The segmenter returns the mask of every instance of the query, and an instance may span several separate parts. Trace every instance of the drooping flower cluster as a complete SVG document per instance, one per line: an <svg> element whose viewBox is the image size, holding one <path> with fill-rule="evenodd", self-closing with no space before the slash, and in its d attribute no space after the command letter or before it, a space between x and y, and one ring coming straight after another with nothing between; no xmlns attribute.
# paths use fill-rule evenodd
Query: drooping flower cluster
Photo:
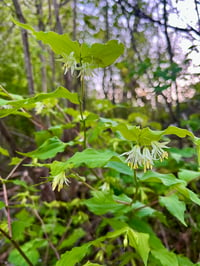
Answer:
<svg viewBox="0 0 200 266"><path fill-rule="evenodd" d="M94 69L92 64L87 62L82 62L82 64L78 64L78 63L74 55L74 52L72 52L68 55L64 54L62 56L63 58L58 61L60 61L64 62L64 74L66 74L69 70L70 68L72 76L76 70L79 71L78 78L79 76L82 81L83 79L84 78L91 77L95 74Z"/></svg>
<svg viewBox="0 0 200 266"><path fill-rule="evenodd" d="M65 182L66 185L69 185L69 181L66 177L66 176L65 172L62 172L58 174L59 175L54 176L52 184L52 190L56 190L55 189L58 185L58 191L60 191L63 187Z"/></svg>
<svg viewBox="0 0 200 266"><path fill-rule="evenodd" d="M72 76L77 67L77 63L75 58L74 56L74 52L71 52L68 56L64 54L63 55L63 59L60 60L64 62L64 74L66 74L70 68Z"/></svg>
<svg viewBox="0 0 200 266"><path fill-rule="evenodd" d="M131 151L123 153L121 156L126 155L124 156L128 156L126 160L126 161L131 168L133 169L137 169L139 166L144 167L144 172L146 172L146 170L152 169L155 160L159 160L162 161L167 158L168 158L168 153L162 148L169 148L166 146L167 142L159 143L161 142L156 141L152 141L150 146L141 147L141 146L137 144L133 147Z"/></svg>

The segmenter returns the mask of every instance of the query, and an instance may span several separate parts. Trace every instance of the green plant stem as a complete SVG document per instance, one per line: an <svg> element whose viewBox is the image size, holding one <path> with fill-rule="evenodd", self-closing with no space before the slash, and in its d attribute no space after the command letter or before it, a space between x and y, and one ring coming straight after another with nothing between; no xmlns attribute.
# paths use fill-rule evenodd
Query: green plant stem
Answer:
<svg viewBox="0 0 200 266"><path fill-rule="evenodd" d="M133 175L135 188L135 192L133 200L134 203L137 199L139 187L138 179L137 178L136 171L134 168L133 173Z"/></svg>
<svg viewBox="0 0 200 266"><path fill-rule="evenodd" d="M33 265L32 263L20 247L17 242L8 235L4 230L0 228L0 232L8 239L10 240L13 245L18 251L28 264L28 265L33 266Z"/></svg>
<svg viewBox="0 0 200 266"><path fill-rule="evenodd" d="M49 237L45 229L45 225L36 208L32 209L32 211L37 218L40 222L43 228L45 237L47 240L49 244L49 245L54 252L55 255L58 260L60 259L60 256L58 252L52 242L51 242ZM33 203L34 205L34 202Z"/></svg>
<svg viewBox="0 0 200 266"><path fill-rule="evenodd" d="M80 89L79 102L80 112L81 120L83 128L84 135L83 148L86 149L86 126L84 117L83 112L84 114L84 80L82 76L80 80L81 84Z"/></svg>
<svg viewBox="0 0 200 266"><path fill-rule="evenodd" d="M6 185L3 181L2 187L3 185L3 192L5 204L6 205L7 219L8 226L9 236L10 237L12 238L12 232L11 221L10 212L8 198L6 186Z"/></svg>
<svg viewBox="0 0 200 266"><path fill-rule="evenodd" d="M15 171L19 166L25 158L24 158L15 166L14 167L4 180L3 180L0 175L0 179L2 180L3 194L6 207L5 207L7 215L7 218L8 226L9 235L12 239L12 234L11 219L10 214L9 203L8 198L6 185L5 181L7 181L11 176L12 178L12 176Z"/></svg>
<svg viewBox="0 0 200 266"><path fill-rule="evenodd" d="M83 184L89 188L94 191L97 191L97 189L93 187L89 184L83 180L81 178L75 171L71 170L74 175L76 176L78 181L79 181Z"/></svg>

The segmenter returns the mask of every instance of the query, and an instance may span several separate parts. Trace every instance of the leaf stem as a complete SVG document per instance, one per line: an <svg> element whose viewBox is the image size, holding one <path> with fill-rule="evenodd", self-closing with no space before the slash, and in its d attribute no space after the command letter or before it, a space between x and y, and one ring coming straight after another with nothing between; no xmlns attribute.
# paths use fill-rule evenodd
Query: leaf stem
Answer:
<svg viewBox="0 0 200 266"><path fill-rule="evenodd" d="M84 135L83 148L86 149L86 127L84 115L83 112L84 114L84 79L82 76L80 79L81 84L80 89L79 102L80 112L81 120L83 128Z"/></svg>
<svg viewBox="0 0 200 266"><path fill-rule="evenodd" d="M84 77L80 71L79 75L80 73L80 91L78 99L79 97L79 107L81 119L82 127L84 135L83 146L84 149L86 149L86 125L84 115L84 100L85 96L84 83ZM80 55L80 64L82 67L82 59Z"/></svg>
<svg viewBox="0 0 200 266"><path fill-rule="evenodd" d="M135 192L133 200L133 202L136 201L138 194L139 189L139 185L137 177L136 171L137 170L133 169L133 175L135 188Z"/></svg>

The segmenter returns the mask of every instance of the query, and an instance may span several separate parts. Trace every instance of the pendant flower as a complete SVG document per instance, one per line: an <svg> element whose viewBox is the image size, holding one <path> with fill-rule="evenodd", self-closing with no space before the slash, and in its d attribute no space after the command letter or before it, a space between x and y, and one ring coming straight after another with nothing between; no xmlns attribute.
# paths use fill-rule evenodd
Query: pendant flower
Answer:
<svg viewBox="0 0 200 266"><path fill-rule="evenodd" d="M67 185L69 185L70 181L66 178L65 172L62 172L57 175L55 176L54 177L52 184L52 190L56 190L55 189L58 185L58 191L60 191L63 187L64 183Z"/></svg>
<svg viewBox="0 0 200 266"><path fill-rule="evenodd" d="M123 153L121 156L128 156L126 160L126 161L128 164L132 169L136 169L140 166L143 166L144 168L144 172L153 168L154 162L155 160L159 160L162 162L163 160L168 158L168 153L162 148L168 148L166 145L168 142L159 143L158 141L153 141L152 140L151 145L143 147L137 144L133 147L131 151Z"/></svg>
<svg viewBox="0 0 200 266"><path fill-rule="evenodd" d="M96 74L95 73L93 69L93 65L89 63L85 62L87 63L82 63L82 65L76 69L80 71L78 77L82 78L81 79L82 81L84 77L88 77L86 78L92 77Z"/></svg>
<svg viewBox="0 0 200 266"><path fill-rule="evenodd" d="M144 172L147 172L145 171L153 168L153 158L151 153L149 149L150 148L144 147L143 150L142 157L143 155L143 160Z"/></svg>
<svg viewBox="0 0 200 266"><path fill-rule="evenodd" d="M63 57L63 59L59 60L65 63L64 64L64 76L68 71L70 68L71 70L71 72L72 76L77 67L77 63L75 58L74 56L74 52L72 52L68 55L64 54L62 55Z"/></svg>
<svg viewBox="0 0 200 266"><path fill-rule="evenodd" d="M71 72L71 74L72 76L77 69L78 73L79 71L78 78L79 76L82 81L84 77L91 77L95 74L94 69L94 65L91 63L86 62L82 62L81 64L78 63L74 55L74 52L71 52L69 55L63 54L62 55L63 58L58 60L64 63L64 76L69 70L70 68Z"/></svg>
<svg viewBox="0 0 200 266"><path fill-rule="evenodd" d="M142 166L143 162L143 156L141 152L141 149L139 145L135 145L131 151L123 153L122 155L121 153L121 156L128 155L128 159L127 157L126 161L131 168L136 169L140 166Z"/></svg>
<svg viewBox="0 0 200 266"><path fill-rule="evenodd" d="M163 160L168 158L168 153L162 149L165 148L169 148L165 145L169 143L167 142L163 142L161 143L157 141L153 141L151 142L152 150L152 155L154 160L160 160L162 162Z"/></svg>

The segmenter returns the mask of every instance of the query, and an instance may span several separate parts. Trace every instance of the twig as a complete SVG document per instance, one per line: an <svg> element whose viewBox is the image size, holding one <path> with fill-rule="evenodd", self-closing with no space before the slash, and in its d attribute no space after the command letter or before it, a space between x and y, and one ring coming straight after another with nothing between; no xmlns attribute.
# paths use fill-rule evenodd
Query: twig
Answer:
<svg viewBox="0 0 200 266"><path fill-rule="evenodd" d="M9 233L9 237L13 238L12 237L12 233L11 222L10 212L8 200L7 192L5 183L3 181L3 194L6 207L5 206L6 210L7 216L8 229Z"/></svg>
<svg viewBox="0 0 200 266"><path fill-rule="evenodd" d="M18 251L22 256L28 264L29 266L33 266L32 262L31 262L24 252L20 247L16 241L9 236L9 234L8 234L1 228L0 227L0 232L8 239L10 240L13 245Z"/></svg>
<svg viewBox="0 0 200 266"><path fill-rule="evenodd" d="M7 176L5 179L6 180L7 180L12 176L15 171L25 159L25 158L26 157L22 158L20 162L14 166L14 167L11 171Z"/></svg>
<svg viewBox="0 0 200 266"><path fill-rule="evenodd" d="M51 242L49 237L46 231L45 230L45 225L42 219L36 209L32 209L33 212L37 218L40 222L44 229L44 233L45 237L47 240L51 248L54 252L58 260L60 259L60 256L58 252L52 242Z"/></svg>
<svg viewBox="0 0 200 266"><path fill-rule="evenodd" d="M0 178L2 182L3 188L3 194L6 207L7 220L9 233L9 236L12 237L12 234L11 219L9 205L8 196L6 187L5 180L7 180L12 176L15 171L19 166L21 163L25 158L23 158L11 171L7 176L5 179L1 178L1 175Z"/></svg>

